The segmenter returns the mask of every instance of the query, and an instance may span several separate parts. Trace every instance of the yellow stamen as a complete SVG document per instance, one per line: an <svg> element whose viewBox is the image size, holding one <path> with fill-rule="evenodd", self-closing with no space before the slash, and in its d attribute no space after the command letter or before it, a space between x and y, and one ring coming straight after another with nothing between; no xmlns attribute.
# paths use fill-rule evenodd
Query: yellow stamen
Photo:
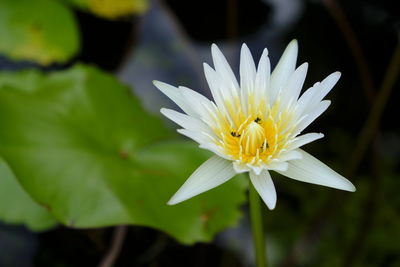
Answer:
<svg viewBox="0 0 400 267"><path fill-rule="evenodd" d="M286 110L280 110L278 101L272 106L267 106L264 101L260 101L255 109L249 102L247 113L241 106L225 104L229 108L229 113L221 112L217 115L219 121L215 123L216 127L214 131L219 140L214 143L223 149L225 154L230 156L233 160L237 160L245 164L256 165L267 164L279 157L284 150L292 136L293 127L291 114ZM248 96L255 101L254 97Z"/></svg>
<svg viewBox="0 0 400 267"><path fill-rule="evenodd" d="M265 139L264 129L257 123L253 121L247 127L243 132L243 138L241 143L242 144L240 145L245 147L245 153L247 154L256 155L259 148L263 146L263 142Z"/></svg>

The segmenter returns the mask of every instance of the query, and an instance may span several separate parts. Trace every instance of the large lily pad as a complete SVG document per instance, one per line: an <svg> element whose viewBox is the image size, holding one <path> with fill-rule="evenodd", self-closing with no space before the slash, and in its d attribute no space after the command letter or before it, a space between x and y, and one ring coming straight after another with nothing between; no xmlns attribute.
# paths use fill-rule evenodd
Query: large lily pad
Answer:
<svg viewBox="0 0 400 267"><path fill-rule="evenodd" d="M27 60L37 62L44 65L56 62L65 62L77 53L79 49L79 36L77 24L71 10L59 1L51 0L0 0L0 52L16 60Z"/></svg>
<svg viewBox="0 0 400 267"><path fill-rule="evenodd" d="M184 243L209 240L216 232L236 223L240 215L239 205L244 201L244 189L240 179L235 179L217 188L176 206L167 206L166 202L190 174L210 155L196 147L192 142L179 140L167 130L159 119L146 113L127 88L121 85L112 77L92 68L79 66L71 70L46 76L36 73L28 72L0 75L0 126L0 154L6 159L17 178L26 190L36 201L48 207L52 214L61 222L72 227L96 227L120 224L132 224L149 226L165 231ZM30 83L18 82L10 82L15 79L20 81L26 79L30 79Z"/></svg>
<svg viewBox="0 0 400 267"><path fill-rule="evenodd" d="M56 221L46 209L35 202L31 198L20 185L4 160L0 158L0 221L13 224L21 224L25 225L32 230L37 231L47 230L55 225Z"/></svg>

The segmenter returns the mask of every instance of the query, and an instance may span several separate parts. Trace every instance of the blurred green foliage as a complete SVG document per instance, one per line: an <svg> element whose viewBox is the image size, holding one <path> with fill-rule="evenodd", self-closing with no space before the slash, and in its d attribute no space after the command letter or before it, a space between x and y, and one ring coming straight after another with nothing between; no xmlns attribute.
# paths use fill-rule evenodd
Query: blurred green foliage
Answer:
<svg viewBox="0 0 400 267"><path fill-rule="evenodd" d="M17 179L34 200L46 207L55 218L64 224L73 227L97 227L121 224L131 224L148 226L165 231L183 243L210 240L216 232L236 223L240 216L239 206L245 201L243 181L236 179L208 193L176 206L167 206L166 202L187 178L209 155L191 142L176 140L159 119L146 113L141 107L139 101L131 95L129 89L122 85L113 77L94 68L81 65L68 70L45 75L36 71L24 71L17 73L0 73L0 124L4 130L0 132L0 152L15 174Z"/></svg>
<svg viewBox="0 0 400 267"><path fill-rule="evenodd" d="M46 230L52 227L56 224L55 220L45 208L34 202L21 186L4 160L0 158L0 211L0 220L7 223L16 224L25 224L30 230L39 231Z"/></svg>
<svg viewBox="0 0 400 267"><path fill-rule="evenodd" d="M105 19L113 20L118 19L136 14L142 14L147 10L149 5L148 0L31 0L0 0L0 54L3 54L13 60L18 60L31 61L39 64L45 66L55 63L68 63L72 58L78 54L81 48L81 40L79 25L73 9L79 9Z"/></svg>
<svg viewBox="0 0 400 267"><path fill-rule="evenodd" d="M119 19L122 17L137 14L142 14L148 9L149 5L149 0L61 0L74 6L80 9L85 11L90 12L100 17L108 19Z"/></svg>
<svg viewBox="0 0 400 267"><path fill-rule="evenodd" d="M77 24L71 10L59 1L49 0L20 0L16 1L12 0L0 0L0 52L8 56L14 60L25 60L37 62L43 65L48 65L55 62L59 62L63 63L67 61L79 51L80 43L80 39Z"/></svg>

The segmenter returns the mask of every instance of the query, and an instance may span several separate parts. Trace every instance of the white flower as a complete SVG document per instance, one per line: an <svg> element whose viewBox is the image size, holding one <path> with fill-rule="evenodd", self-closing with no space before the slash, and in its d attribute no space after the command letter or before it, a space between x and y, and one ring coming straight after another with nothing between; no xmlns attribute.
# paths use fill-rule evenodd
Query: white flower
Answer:
<svg viewBox="0 0 400 267"><path fill-rule="evenodd" d="M240 85L237 81L227 61L216 45L212 44L212 56L215 69L204 63L205 75L215 102L186 87L175 87L155 80L154 85L179 106L186 114L169 109L161 109L161 113L182 127L178 132L198 142L202 148L212 151L215 155L202 164L188 179L167 204L176 204L217 186L229 180L238 173L249 172L250 180L268 207L274 209L276 202L276 191L269 171L273 170L287 177L301 181L349 191L355 191L353 184L349 181L309 154L298 148L324 136L320 133L301 134L306 127L325 111L330 104L330 100L322 100L341 77L339 72L333 73L307 90L300 97L300 93L306 76L308 64L304 63L295 70L298 48L297 41L293 40L288 46L273 72L270 74L270 63L267 49L263 50L257 69L247 45L243 44L240 57Z"/></svg>

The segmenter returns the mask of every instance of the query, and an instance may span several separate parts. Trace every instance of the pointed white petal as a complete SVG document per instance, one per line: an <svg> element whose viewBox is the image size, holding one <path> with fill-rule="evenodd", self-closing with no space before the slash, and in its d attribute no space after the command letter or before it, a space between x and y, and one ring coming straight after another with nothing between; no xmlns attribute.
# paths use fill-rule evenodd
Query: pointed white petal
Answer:
<svg viewBox="0 0 400 267"><path fill-rule="evenodd" d="M279 156L279 160L282 161L287 161L296 159L300 159L302 158L302 154L295 150L291 150L289 151L284 152Z"/></svg>
<svg viewBox="0 0 400 267"><path fill-rule="evenodd" d="M222 53L217 46L218 45L212 44L212 55L214 66L216 71L221 77L225 82L228 87L237 91L239 87L238 83L234 74L226 59Z"/></svg>
<svg viewBox="0 0 400 267"><path fill-rule="evenodd" d="M211 189L227 181L233 177L236 173L233 169L232 162L221 158L217 156L213 156L205 162L192 174L175 194L168 202L169 205L173 205L188 199L199 194Z"/></svg>
<svg viewBox="0 0 400 267"><path fill-rule="evenodd" d="M251 53L246 45L247 44L243 44L241 49L240 60L240 81L241 97L241 101L244 109L247 110L247 108L248 96L251 95L254 89L254 85L256 72L255 64L253 59Z"/></svg>
<svg viewBox="0 0 400 267"><path fill-rule="evenodd" d="M178 129L177 132L178 132L183 135L184 135L200 144L201 145L206 145L210 143L213 143L214 141L213 137L209 135L205 132L199 132L186 129Z"/></svg>
<svg viewBox="0 0 400 267"><path fill-rule="evenodd" d="M217 111L215 104L205 97L197 92L186 87L180 86L179 89L182 95L184 96L185 100L196 113L199 114L200 118L210 126L215 124L217 120L216 113L217 115L216 109Z"/></svg>
<svg viewBox="0 0 400 267"><path fill-rule="evenodd" d="M271 75L270 94L271 101L273 102L279 93L286 84L290 76L294 72L297 58L298 51L298 47L297 40L294 40L289 43L277 65Z"/></svg>
<svg viewBox="0 0 400 267"><path fill-rule="evenodd" d="M291 101L297 100L299 96L305 80L308 68L308 63L303 63L302 65L298 67L292 75L291 75L289 80L282 92L281 96L282 104L284 105Z"/></svg>
<svg viewBox="0 0 400 267"><path fill-rule="evenodd" d="M182 127L189 130L200 132L205 132L212 136L214 136L213 132L210 129L204 122L198 119L170 109L163 108L160 110L162 114Z"/></svg>
<svg viewBox="0 0 400 267"><path fill-rule="evenodd" d="M264 170L259 174L261 175L256 175L255 173L251 171L250 174L250 179L254 187L261 197L270 210L274 209L276 205L277 197L275 187L268 171Z"/></svg>
<svg viewBox="0 0 400 267"><path fill-rule="evenodd" d="M207 81L208 81L210 88L212 94L217 106L220 113L228 117L229 119L236 114L233 114L237 111L238 105L237 93L236 90L232 90L228 88L221 78L211 67L204 63L204 69Z"/></svg>
<svg viewBox="0 0 400 267"><path fill-rule="evenodd" d="M261 88L264 90L268 89L270 78L270 61L268 55L268 50L265 48L259 61L257 69L255 85L256 88Z"/></svg>
<svg viewBox="0 0 400 267"><path fill-rule="evenodd" d="M214 69L213 69L207 64L205 63L203 64L205 76L210 89L212 95L215 102L220 109L224 110L224 100L222 96L223 96L221 90L221 82L217 74Z"/></svg>
<svg viewBox="0 0 400 267"><path fill-rule="evenodd" d="M270 61L268 55L268 50L266 49L265 48L258 64L256 76L255 81L255 95L261 99L262 96L265 100L267 104L268 102L269 96L270 74Z"/></svg>
<svg viewBox="0 0 400 267"><path fill-rule="evenodd" d="M331 102L332 101L326 100L324 100L320 102L319 103L313 110L309 111L309 112L305 118L298 124L295 131L296 133L300 133L307 127L317 118L328 108Z"/></svg>
<svg viewBox="0 0 400 267"><path fill-rule="evenodd" d="M275 162L269 163L267 167L268 167L269 170L280 171L286 171L288 168L288 163L284 161L282 162Z"/></svg>
<svg viewBox="0 0 400 267"><path fill-rule="evenodd" d="M165 83L158 81L153 81L153 84L162 92L181 108L186 114L196 117L198 115L188 104L178 88L175 87Z"/></svg>
<svg viewBox="0 0 400 267"><path fill-rule="evenodd" d="M314 95L310 102L313 103L315 103L321 101L331 90L338 81L340 78L341 74L340 72L336 72L331 74L322 81L319 86L319 89Z"/></svg>
<svg viewBox="0 0 400 267"><path fill-rule="evenodd" d="M296 137L293 141L289 146L289 149L295 149L305 145L323 137L324 137L324 134L320 133L308 133Z"/></svg>
<svg viewBox="0 0 400 267"><path fill-rule="evenodd" d="M225 154L223 148L214 144L215 143L204 143L199 145L200 148L208 150L213 153L217 155L222 158L229 160L231 160L231 157Z"/></svg>
<svg viewBox="0 0 400 267"><path fill-rule="evenodd" d="M298 117L302 117L303 116L305 112L310 106L309 104L311 99L312 99L316 91L318 90L320 82L316 82L312 87L307 89L301 96L298 100L297 102L296 113Z"/></svg>
<svg viewBox="0 0 400 267"><path fill-rule="evenodd" d="M289 161L289 168L285 171L277 171L281 174L290 178L304 182L326 186L339 189L353 192L356 190L353 184L348 180L342 176L331 169L326 165L314 157L300 149L297 150L302 153L303 159Z"/></svg>
<svg viewBox="0 0 400 267"><path fill-rule="evenodd" d="M320 102L329 92L337 82L341 76L340 72L336 72L331 74L327 77L321 82L316 83L310 88L305 91L303 95L299 98L298 102L298 106L296 111L300 116L306 113L315 108Z"/></svg>
<svg viewBox="0 0 400 267"><path fill-rule="evenodd" d="M225 58L221 52L215 44L212 45L212 55L216 74L216 78L219 82L219 91L224 104L220 106L223 107L220 111L231 120L232 118L236 117L237 110L241 109L240 102L239 90L239 86L235 76L233 72Z"/></svg>
<svg viewBox="0 0 400 267"><path fill-rule="evenodd" d="M241 89L246 88L247 90L251 90L254 86L254 84L256 72L255 64L253 58L249 49L246 44L243 44L241 49L240 60L240 77Z"/></svg>

